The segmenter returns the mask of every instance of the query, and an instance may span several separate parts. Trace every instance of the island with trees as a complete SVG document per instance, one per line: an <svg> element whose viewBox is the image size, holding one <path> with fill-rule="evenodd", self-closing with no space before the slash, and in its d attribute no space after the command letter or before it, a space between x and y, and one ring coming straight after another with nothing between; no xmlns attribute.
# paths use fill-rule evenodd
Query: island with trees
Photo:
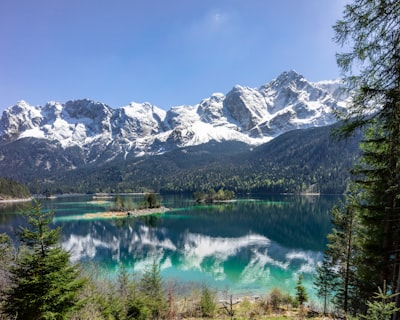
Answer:
<svg viewBox="0 0 400 320"><path fill-rule="evenodd" d="M198 191L194 192L193 196L195 201L198 203L210 203L217 202L230 201L235 199L235 194L234 192L229 190L225 190L222 188L220 188L217 193L214 189L210 189L207 191Z"/></svg>
<svg viewBox="0 0 400 320"><path fill-rule="evenodd" d="M161 205L161 204L156 193L153 192L145 194L141 203L137 204L133 203L130 198L124 199L120 195L116 195L109 211L93 213L88 213L83 216L84 219L101 218L113 218L134 217L155 214L159 214L164 213L169 210L169 209Z"/></svg>

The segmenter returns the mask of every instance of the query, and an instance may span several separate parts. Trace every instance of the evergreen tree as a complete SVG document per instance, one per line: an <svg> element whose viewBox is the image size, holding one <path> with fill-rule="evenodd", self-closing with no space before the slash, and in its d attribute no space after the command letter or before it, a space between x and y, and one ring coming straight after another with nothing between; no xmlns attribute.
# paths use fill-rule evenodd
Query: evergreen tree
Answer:
<svg viewBox="0 0 400 320"><path fill-rule="evenodd" d="M150 194L146 194L144 199L145 207L148 208L159 208L160 206L160 204L157 195L154 193L148 193Z"/></svg>
<svg viewBox="0 0 400 320"><path fill-rule="evenodd" d="M3 292L5 288L6 279L8 278L8 274L11 266L11 263L14 257L14 248L12 242L12 241L8 235L4 233L3 233L1 234L0 235L0 280L0 292Z"/></svg>
<svg viewBox="0 0 400 320"><path fill-rule="evenodd" d="M322 299L323 303L323 313L325 317L328 312L328 304L332 296L337 285L337 279L332 267L332 263L330 261L329 257L325 256L321 264L322 265L317 266L316 271L317 274L315 278L314 283L317 289L317 295Z"/></svg>
<svg viewBox="0 0 400 320"><path fill-rule="evenodd" d="M303 304L308 301L308 295L305 288L302 283L303 279L303 275L299 273L295 288L296 292L296 298L300 305L302 311L303 307Z"/></svg>
<svg viewBox="0 0 400 320"><path fill-rule="evenodd" d="M356 273L357 266L359 261L359 247L358 236L359 226L357 215L357 195L355 189L351 187L349 193L346 197L346 204L334 207L331 211L333 228L332 233L328 235L328 244L324 263L326 268L330 268L330 270L325 270L325 277L336 278L335 285L335 297L334 301L337 308L346 314L349 313L356 314L359 309L360 302L359 300L358 279Z"/></svg>
<svg viewBox="0 0 400 320"><path fill-rule="evenodd" d="M211 188L210 188L207 193L207 197L206 202L213 202L216 196L216 192L215 189Z"/></svg>
<svg viewBox="0 0 400 320"><path fill-rule="evenodd" d="M398 240L399 225L396 216L396 198L400 193L394 183L389 163L392 156L385 130L378 124L373 124L366 132L366 137L362 145L363 155L360 163L353 171L358 179L357 183L361 191L359 196L358 215L361 226L358 237L360 244L360 259L357 272L362 292L369 293L374 292L376 288L388 284L388 289L393 293L396 289L397 276L396 267L396 244ZM369 294L365 294L365 300L369 299Z"/></svg>
<svg viewBox="0 0 400 320"><path fill-rule="evenodd" d="M348 113L345 117L340 133L347 136L359 127L366 128L372 124L373 130L368 131L363 146L363 154L361 163L354 171L358 188L357 205L352 207L355 211L360 225L357 232L360 251L360 260L353 266L359 282L356 286L363 298L359 301L367 307L366 302L376 287L383 287L385 282L389 291L395 294L397 308L400 304L399 296L394 293L400 292L400 246L400 165L400 14L400 4L398 0L355 0L350 4L346 5L343 18L334 25L336 40L339 44L350 44L350 52L339 54L337 58L338 64L345 74L346 83L355 93ZM354 65L357 69L357 74L352 73ZM398 318L396 312L394 318Z"/></svg>
<svg viewBox="0 0 400 320"><path fill-rule="evenodd" d="M127 299L129 295L129 284L130 286L129 275L127 269L125 266L126 265L122 265L118 274L117 282L118 286L117 290L118 292L119 297L123 300L127 300Z"/></svg>
<svg viewBox="0 0 400 320"><path fill-rule="evenodd" d="M124 209L124 203L122 197L120 195L116 195L115 199L114 200L114 207L115 211L123 211Z"/></svg>
<svg viewBox="0 0 400 320"><path fill-rule="evenodd" d="M79 300L79 292L83 288L85 281L79 277L80 271L76 265L71 265L69 261L69 254L62 249L58 242L60 235L60 228L54 229L48 228L53 216L53 212L43 213L39 202L35 201L32 206L25 212L28 218L29 227L22 227L18 235L21 245L15 264L11 269L11 287L5 303L5 310L9 317L15 319L67 319L70 312L80 307L83 302Z"/></svg>
<svg viewBox="0 0 400 320"><path fill-rule="evenodd" d="M215 300L215 293L209 288L205 285L202 286L200 301L200 307L202 316L212 318L214 315L217 306Z"/></svg>
<svg viewBox="0 0 400 320"><path fill-rule="evenodd" d="M152 320L153 319L160 319L167 308L167 305L165 297L165 293L163 287L163 283L162 278L160 272L160 268L156 261L154 260L151 266L144 272L142 277L140 281L140 291L143 296L144 305L150 310Z"/></svg>
<svg viewBox="0 0 400 320"><path fill-rule="evenodd" d="M391 318L396 312L400 311L395 305L395 302L392 302L394 295L390 295L380 288L379 288L377 293L375 295L373 301L367 301L368 310L367 315L362 317L368 320L386 320Z"/></svg>
<svg viewBox="0 0 400 320"><path fill-rule="evenodd" d="M5 298L5 294L8 289L10 285L10 269L13 261L14 255L14 248L12 242L10 238L7 234L3 233L0 236L0 319L6 319L2 315L3 305Z"/></svg>

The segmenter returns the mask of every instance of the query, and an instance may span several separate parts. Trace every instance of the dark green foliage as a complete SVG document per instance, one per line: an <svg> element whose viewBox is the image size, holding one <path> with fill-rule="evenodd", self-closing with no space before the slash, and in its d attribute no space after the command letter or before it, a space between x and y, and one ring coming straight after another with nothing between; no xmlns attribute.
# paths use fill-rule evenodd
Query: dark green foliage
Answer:
<svg viewBox="0 0 400 320"><path fill-rule="evenodd" d="M149 209L155 208L159 208L160 206L160 204L156 193L152 192L152 193L145 194L144 199L144 204L145 208L151 208Z"/></svg>
<svg viewBox="0 0 400 320"><path fill-rule="evenodd" d="M0 200L5 199L14 199L12 198L19 199L30 198L30 193L27 187L10 179L2 178L0 176Z"/></svg>
<svg viewBox="0 0 400 320"><path fill-rule="evenodd" d="M200 301L200 308L202 317L206 317L211 318L214 316L216 309L217 306L215 300L215 292L214 292L209 288L207 286L203 285L202 287Z"/></svg>
<svg viewBox="0 0 400 320"><path fill-rule="evenodd" d="M143 320L164 318L166 312L167 304L164 295L163 283L158 265L154 262L148 269L146 269L139 280L133 275L129 274L126 268L122 266L118 274L116 282L111 282L97 283L97 288L90 296L95 297L94 304L94 309L98 311L104 319L116 319L120 320L131 319L139 319ZM88 312L78 313L77 318L82 317Z"/></svg>
<svg viewBox="0 0 400 320"><path fill-rule="evenodd" d="M375 307L367 302L371 297L372 292L378 287L386 287L389 292L395 293L395 306L400 308L400 279L399 274L400 262L400 90L400 4L398 0L355 0L346 6L341 20L334 27L338 44L350 44L350 51L337 56L338 65L346 75L346 84L354 93L349 113L343 117L345 123L337 132L342 136L348 137L357 129L361 128L365 129L365 138L361 145L362 155L360 162L352 169L355 176L355 191L334 222L340 232L333 232L330 241L332 251L327 253L334 263L342 267L343 272L338 274L342 285L340 290L344 311L365 313L367 309ZM345 237L345 241L335 240L341 235ZM351 239L345 234L352 229ZM393 319L398 319L398 312L394 312ZM357 74L353 74L352 69L356 65ZM357 255L354 249L346 250L346 242L348 248L357 248ZM356 224L349 225L350 220ZM372 316L368 310L367 317ZM345 264L340 264L341 259Z"/></svg>
<svg viewBox="0 0 400 320"><path fill-rule="evenodd" d="M8 235L4 233L0 233L0 272L3 272L8 271L9 268L13 259L14 254L14 249L12 243L12 241Z"/></svg>
<svg viewBox="0 0 400 320"><path fill-rule="evenodd" d="M21 319L67 319L68 313L80 307L79 293L85 282L80 276L80 271L76 265L71 265L69 261L69 254L63 250L58 243L60 229L50 229L48 225L52 222L53 212L43 213L38 202L34 202L31 208L26 210L29 226L21 229L18 235L22 245L15 262L11 269L11 288L8 293L5 303L5 311L10 318Z"/></svg>
<svg viewBox="0 0 400 320"><path fill-rule="evenodd" d="M149 310L151 319L161 319L165 312L166 312L167 306L163 284L162 278L160 272L160 268L154 259L152 264L143 274L139 284L140 291L141 297L138 302L140 302L139 307L143 303L143 307Z"/></svg>
<svg viewBox="0 0 400 320"><path fill-rule="evenodd" d="M114 200L114 207L113 209L117 211L121 211L124 210L124 203L120 195L116 195L115 199Z"/></svg>
<svg viewBox="0 0 400 320"><path fill-rule="evenodd" d="M230 200L234 199L235 196L233 191L228 190L224 190L223 188L219 189L217 193L215 190L211 188L208 192L198 191L194 192L193 196L196 202L204 202L211 203L215 201L223 201Z"/></svg>
<svg viewBox="0 0 400 320"><path fill-rule="evenodd" d="M128 302L127 315L127 319L147 320L151 315L152 317L151 311L148 306L146 302L143 298L139 297L137 297L137 298L133 300Z"/></svg>
<svg viewBox="0 0 400 320"><path fill-rule="evenodd" d="M128 272L125 266L123 264L118 275L117 282L118 288L117 286L118 295L123 299L127 299L127 298L129 294L130 285L129 284L129 277Z"/></svg>
<svg viewBox="0 0 400 320"><path fill-rule="evenodd" d="M115 291L114 300L114 304L116 311L117 316L114 317L117 319L125 319L127 312L127 306L129 299L131 295L131 291L133 284L130 280L128 272L124 265L122 266L118 275L117 282L117 287Z"/></svg>
<svg viewBox="0 0 400 320"><path fill-rule="evenodd" d="M0 319L7 319L3 314L3 305L6 298L6 293L10 285L10 268L12 264L14 257L14 248L11 240L9 236L4 233L0 234Z"/></svg>
<svg viewBox="0 0 400 320"><path fill-rule="evenodd" d="M206 196L205 192L200 191L196 191L193 193L193 197L196 202L201 202L205 201L206 197Z"/></svg>
<svg viewBox="0 0 400 320"><path fill-rule="evenodd" d="M357 214L357 196L352 189L346 197L346 203L333 208L331 212L332 216L332 223L334 227L331 234L328 235L328 246L324 263L325 265L325 277L331 278L332 277L336 278L335 295L335 304L337 308L345 313L356 314L362 305L362 301L358 295L358 277L356 272L360 257L359 234L359 226ZM329 273L328 267L332 268Z"/></svg>
<svg viewBox="0 0 400 320"><path fill-rule="evenodd" d="M316 275L314 280L314 284L317 289L317 293L318 297L322 300L323 304L323 314L327 316L328 310L328 305L338 285L338 278L333 270L331 261L329 261L329 257L325 256L321 264L322 265L317 266L316 271Z"/></svg>
<svg viewBox="0 0 400 320"><path fill-rule="evenodd" d="M131 198L124 198L119 195L116 195L113 202L111 206L111 211L126 211L133 210L139 206L138 204L134 204Z"/></svg>
<svg viewBox="0 0 400 320"><path fill-rule="evenodd" d="M374 296L372 301L368 301L367 304L368 310L366 316L362 317L369 320L386 320L391 318L395 313L400 311L396 306L395 302L393 302L393 298L397 295L393 295L388 294L380 288L378 288L378 292Z"/></svg>
<svg viewBox="0 0 400 320"><path fill-rule="evenodd" d="M185 192L192 193L199 190L220 189L230 190L236 193L258 192L269 193L291 192L295 193L306 192L319 192L323 194L344 193L349 178L348 171L359 156L358 144L359 136L352 137L345 141L340 142L331 137L332 126L288 132L263 145L251 150L244 144L228 142L222 143L211 142L207 144L175 150L162 155L138 157L129 154L126 159L117 158L110 162L97 164L77 165L77 169L66 171L61 167L51 172L41 172L28 168L19 168L5 171L27 184L33 190L40 186L40 193L47 189L52 193L81 192L150 192L173 193ZM56 185L48 181L57 181ZM35 179L40 179L38 184Z"/></svg>
<svg viewBox="0 0 400 320"><path fill-rule="evenodd" d="M355 92L353 104L349 114L345 117L346 125L340 129L345 134L349 134L355 129L370 122L372 111L376 112L374 117L379 118L385 122L389 120L387 112L395 111L387 104L399 99L399 89L400 61L399 57L400 47L399 39L400 35L400 7L397 0L354 0L346 6L342 18L334 26L336 42L347 47L350 51L336 55L338 64L346 76L345 80L348 87ZM356 70L357 74L352 73Z"/></svg>
<svg viewBox="0 0 400 320"><path fill-rule="evenodd" d="M365 313L368 307L366 303L370 298L373 291L379 286L388 283L389 290L395 291L397 275L396 268L396 249L395 245L398 241L398 228L394 212L390 210L389 202L393 205L396 192L396 188L391 187L391 174L384 160L390 156L387 140L382 138L384 130L376 124L370 126L366 133L366 139L360 144L364 153L359 164L353 168L353 172L357 178L348 195L344 204L331 210L334 229L328 237L329 244L326 252L327 256L324 262L331 270L325 270L325 276L331 277L332 273L337 280L334 303L338 309L349 314Z"/></svg>
<svg viewBox="0 0 400 320"><path fill-rule="evenodd" d="M296 291L296 298L300 305L302 307L304 303L308 301L308 295L305 288L302 283L303 277L301 274L299 274L298 279L296 283L295 289Z"/></svg>
<svg viewBox="0 0 400 320"><path fill-rule="evenodd" d="M378 287L382 287L386 283L389 290L396 291L397 281L397 261L400 225L399 224L399 206L397 198L400 194L398 181L392 181L397 174L391 170L398 170L391 167L390 161L392 150L381 126L375 124L366 133L366 138L362 144L363 156L359 165L354 168L354 173L358 178L357 183L362 192L359 197L358 214L361 226L359 236L361 256L358 271L358 277L362 283L362 292L373 292ZM366 300L370 295L365 295Z"/></svg>
<svg viewBox="0 0 400 320"><path fill-rule="evenodd" d="M374 121L370 125L361 144L363 154L359 163L352 171L356 178L355 183L343 206L332 210L334 230L328 237L329 243L327 253L332 264L332 268L339 280L335 298L336 306L344 312L353 314L364 313L368 309L366 303L375 289L387 283L389 290L396 293L398 274L397 270L399 234L399 211L397 203L399 192L398 181L394 181L396 169L392 165L393 150L390 146L390 141L383 127Z"/></svg>
<svg viewBox="0 0 400 320"><path fill-rule="evenodd" d="M358 155L358 147L357 138L353 138L345 142L340 143L331 137L330 128L314 128L306 130L298 130L284 134L264 145L242 153L230 156L227 154L223 160L205 164L193 162L191 168L181 169L172 164L171 173L160 173L160 192L194 192L200 190L218 190L222 188L237 193L259 192L266 193L287 193L318 192L326 194L335 193L343 193L349 178L348 172ZM172 157L187 157L190 149L187 153L177 151L168 155ZM194 156L189 160L196 160ZM162 157L156 159L163 161ZM197 148L204 148L204 145Z"/></svg>

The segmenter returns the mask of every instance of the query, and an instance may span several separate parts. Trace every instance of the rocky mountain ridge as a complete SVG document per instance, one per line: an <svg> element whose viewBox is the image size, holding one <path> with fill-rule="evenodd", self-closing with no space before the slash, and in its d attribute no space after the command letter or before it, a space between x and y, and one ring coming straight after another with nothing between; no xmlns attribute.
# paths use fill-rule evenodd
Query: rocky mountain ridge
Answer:
<svg viewBox="0 0 400 320"><path fill-rule="evenodd" d="M212 141L236 141L255 146L260 145L287 131L332 124L337 121L333 114L333 110L345 110L348 97L341 92L339 81L310 82L294 71L285 72L270 82L258 88L250 88L237 85L228 94L216 93L193 106L176 106L167 111L161 109L149 103L135 103L114 109L103 103L85 99L66 102L62 104L58 102L49 102L44 106L31 106L23 100L4 111L0 121L0 144L5 145L26 139L39 139L50 143L57 148L78 150L83 162L110 161L119 156L138 156L164 153L179 148L198 145ZM6 158L7 148L0 149L0 160Z"/></svg>

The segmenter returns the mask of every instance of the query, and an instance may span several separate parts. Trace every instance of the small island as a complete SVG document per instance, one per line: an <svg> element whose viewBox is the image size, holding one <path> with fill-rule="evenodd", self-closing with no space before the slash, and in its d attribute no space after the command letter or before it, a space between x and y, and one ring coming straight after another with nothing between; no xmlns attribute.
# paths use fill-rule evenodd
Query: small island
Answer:
<svg viewBox="0 0 400 320"><path fill-rule="evenodd" d="M136 217L155 214L162 214L168 211L170 209L163 207L158 207L160 208L148 209L140 209L125 211L111 211L92 213L87 213L83 215L83 218L89 219L98 218L119 218L132 217Z"/></svg>
<svg viewBox="0 0 400 320"><path fill-rule="evenodd" d="M204 191L198 191L194 192L193 197L194 195L194 200L198 203L205 203L222 202L231 201L235 199L235 195L233 191L227 190L222 189L224 188L220 188L217 193L214 189L210 189L206 192Z"/></svg>
<svg viewBox="0 0 400 320"><path fill-rule="evenodd" d="M139 205L134 205L131 199L124 199L119 195L116 196L110 210L109 211L93 213L87 213L82 216L86 219L101 218L115 218L136 217L155 214L162 214L169 210L169 209L161 205L156 194L154 193L149 193L144 195L143 201Z"/></svg>

